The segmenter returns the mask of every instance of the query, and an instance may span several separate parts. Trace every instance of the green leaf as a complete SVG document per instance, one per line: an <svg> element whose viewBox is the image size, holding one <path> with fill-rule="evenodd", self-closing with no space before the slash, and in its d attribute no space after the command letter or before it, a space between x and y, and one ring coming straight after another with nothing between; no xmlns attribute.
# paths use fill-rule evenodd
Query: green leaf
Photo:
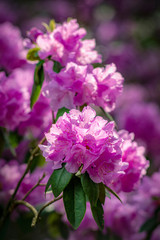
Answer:
<svg viewBox="0 0 160 240"><path fill-rule="evenodd" d="M106 197L105 191L105 187L103 183L99 183L99 198L100 202L104 205L105 201L105 195Z"/></svg>
<svg viewBox="0 0 160 240"><path fill-rule="evenodd" d="M57 61L54 61L53 67L53 71L57 73L59 73L62 68L61 64Z"/></svg>
<svg viewBox="0 0 160 240"><path fill-rule="evenodd" d="M31 104L30 102L31 109L35 103L38 99L40 94L44 79L44 75L43 66L44 61L40 61L36 66L35 68L34 77L34 82L32 90L31 99Z"/></svg>
<svg viewBox="0 0 160 240"><path fill-rule="evenodd" d="M59 117L63 115L65 112L69 113L69 109L68 109L64 107L60 109L59 109L56 116L56 120L54 121L57 121Z"/></svg>
<svg viewBox="0 0 160 240"><path fill-rule="evenodd" d="M97 205L98 206L93 206L91 205L92 214L98 226L102 231L104 227L104 213L103 208L99 199L98 198Z"/></svg>
<svg viewBox="0 0 160 240"><path fill-rule="evenodd" d="M98 184L94 183L90 178L87 172L81 176L81 181L83 189L86 195L87 195L90 202L93 206L97 204L97 202L99 195L99 188Z"/></svg>
<svg viewBox="0 0 160 240"><path fill-rule="evenodd" d="M105 193L105 194L110 200L111 198L111 196L108 190L106 188Z"/></svg>
<svg viewBox="0 0 160 240"><path fill-rule="evenodd" d="M74 177L67 186L64 190L63 195L63 200L67 216L68 219L74 229L77 229L79 226L85 214L86 208L86 199L85 194L82 187L80 179L78 177Z"/></svg>
<svg viewBox="0 0 160 240"><path fill-rule="evenodd" d="M53 174L52 175L52 181L51 185L52 191L55 197L58 197L62 191L63 191L70 181L73 175L74 174L69 173L65 168L66 167L62 167L61 169L54 170Z"/></svg>
<svg viewBox="0 0 160 240"><path fill-rule="evenodd" d="M67 171L64 166L62 168L55 170L54 170L47 183L46 187L45 192L47 191L50 185L51 185L52 191L55 197L58 197L60 194L68 184L70 181L73 175L74 174L72 174L68 172Z"/></svg>
<svg viewBox="0 0 160 240"><path fill-rule="evenodd" d="M141 232L146 231L148 232L151 231L156 228L157 224L157 221L155 217L153 217L149 219L141 226L139 231Z"/></svg>
<svg viewBox="0 0 160 240"><path fill-rule="evenodd" d="M111 193L122 203L122 201L116 192L115 192L110 188L108 186L104 185L107 190Z"/></svg>
<svg viewBox="0 0 160 240"><path fill-rule="evenodd" d="M26 60L33 61L41 60L39 56L38 55L38 51L41 49L38 47L34 47L36 48L29 49L29 50L26 57L28 59Z"/></svg>
<svg viewBox="0 0 160 240"><path fill-rule="evenodd" d="M48 32L51 32L55 29L56 25L55 21L52 19L49 23L49 25L43 22L42 24L46 29Z"/></svg>
<svg viewBox="0 0 160 240"><path fill-rule="evenodd" d="M52 19L51 21L50 19L49 28L51 32L55 29L56 25L55 21Z"/></svg>

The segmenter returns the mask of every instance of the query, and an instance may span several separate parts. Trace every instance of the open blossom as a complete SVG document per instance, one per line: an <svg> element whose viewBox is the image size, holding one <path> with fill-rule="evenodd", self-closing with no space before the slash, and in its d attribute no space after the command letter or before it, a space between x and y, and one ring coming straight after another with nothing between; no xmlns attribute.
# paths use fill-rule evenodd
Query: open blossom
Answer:
<svg viewBox="0 0 160 240"><path fill-rule="evenodd" d="M44 133L44 131L48 131L51 125L52 121L52 115L48 100L48 99L41 94L39 98L30 111L27 115L27 119L23 121L22 120L18 126L18 131L20 135L26 135L28 134L33 136L36 137L42 138Z"/></svg>
<svg viewBox="0 0 160 240"><path fill-rule="evenodd" d="M52 110L55 111L64 106L70 109L76 106L81 106L84 104L94 104L97 106L103 107L107 112L111 111L115 108L115 104L118 96L121 94L123 87L123 78L120 73L116 72L116 66L113 64L108 65L104 68L98 68L94 69L89 65L82 66L72 62L68 63L59 73L56 73L52 70L53 64L50 60L45 64L46 78L47 82L43 90L43 94L50 99L50 102Z"/></svg>
<svg viewBox="0 0 160 240"><path fill-rule="evenodd" d="M82 38L86 35L86 30L83 28L79 28L79 26L76 20L72 19L71 21L65 22L61 25L60 24L56 24L56 28L51 32L49 32L42 34L37 30L38 31L32 29L28 36L29 36L30 40L35 42L40 48L40 49L38 53L40 58L44 59L50 56L54 60L60 62L62 66L65 66L69 61L75 62L82 65L89 64L97 62L101 62L101 56L94 50L95 46L95 44L94 40L84 40L83 42Z"/></svg>
<svg viewBox="0 0 160 240"><path fill-rule="evenodd" d="M145 146L146 146L147 152L149 155L153 157L154 163L155 165L159 166L159 159L160 150L159 146L160 138L160 113L159 109L157 105L153 103L147 103L142 101L137 103L132 104L132 107L126 103L123 108L119 111L117 109L117 113L116 116L120 127L125 129L130 132L133 132L135 135L135 139L140 142Z"/></svg>
<svg viewBox="0 0 160 240"><path fill-rule="evenodd" d="M19 164L16 160L12 160L9 162L4 161L6 160L0 159L0 201L2 204L6 204L6 203L9 199L13 193L17 184L20 179L26 168L26 164ZM42 167L44 168L37 168L32 174L28 173L25 177L18 191L16 196L18 200L22 199L27 192L36 184L38 180L42 177L43 173L47 173L48 177L51 172L50 167L46 166ZM46 201L45 196L45 186L38 186L25 200L32 204L38 204L42 203ZM42 181L42 183L46 184L48 179L47 175Z"/></svg>
<svg viewBox="0 0 160 240"><path fill-rule="evenodd" d="M145 239L146 232L139 232L141 226L148 220L152 217L156 209L159 207L160 191L159 185L160 181L160 172L156 172L151 176L145 176L142 180L140 187L135 191L129 194L119 193L119 195L123 202L123 204L117 199L113 196L112 201L106 198L104 208L104 212L105 226L110 228L112 231L125 240L131 239L132 240L141 240ZM155 237L157 237L159 233L159 227L153 233L152 239L160 239Z"/></svg>
<svg viewBox="0 0 160 240"><path fill-rule="evenodd" d="M8 22L4 22L6 23L0 24L0 68L1 68L9 72L18 67L20 67L26 63L25 56L26 55L23 46L23 40L20 33L19 29Z"/></svg>
<svg viewBox="0 0 160 240"><path fill-rule="evenodd" d="M26 120L28 116L26 115L28 114L30 110L29 105L30 96L28 90L28 85L30 80L32 81L32 78L30 79L30 72L21 70L22 69L17 69L12 72L12 74L7 77L5 75L2 71L0 74L0 102L1 108L0 106L1 111L0 120L0 126L8 128L10 130L14 130L18 125L21 121ZM20 78L22 71L23 73L23 81L24 82L20 81L21 77Z"/></svg>
<svg viewBox="0 0 160 240"><path fill-rule="evenodd" d="M125 240L131 239L132 240L143 240L146 236L145 232L139 232L139 230L142 225L150 215L147 211L148 210L140 207L142 206L135 203L135 202L129 199L125 193L125 195L121 193L119 195L120 197L123 202L123 205L117 198L113 197L112 197L111 201L110 199L106 198L104 208L104 212L105 228L109 228L114 233L122 239ZM147 208L149 207L148 203L147 205L146 204ZM142 200L145 201L145 199Z"/></svg>
<svg viewBox="0 0 160 240"><path fill-rule="evenodd" d="M62 167L62 163L66 163L66 168L69 172L74 173L78 171L81 166L83 166L82 170L82 174L87 171L94 182L102 182L108 185L109 184L120 175L124 173L123 169L126 167L126 162L123 163L121 157L121 140L118 136L114 130L114 122L108 122L102 118L98 116L96 118L96 112L89 107L85 107L82 112L75 110L71 110L69 114L65 113L62 117L60 117L56 123L51 127L50 132L45 134L48 144L49 145L40 145L40 149L43 151L43 155L47 160L52 161L54 170L55 169Z"/></svg>
<svg viewBox="0 0 160 240"><path fill-rule="evenodd" d="M127 131L123 130L120 131L119 132L119 136L123 139L122 148L121 146L122 152L122 161L128 163L128 167L124 170L125 174L120 176L118 183L116 181L116 187L117 191L121 190L122 191L129 192L136 188L139 183L142 176L146 175L146 170L149 166L149 161L146 161L146 159L144 155L146 149L142 146L138 146L138 144L134 141L134 134L132 133L129 134Z"/></svg>
<svg viewBox="0 0 160 240"><path fill-rule="evenodd" d="M30 99L33 82L33 74L34 76L33 68L29 66L28 68L24 69L16 68L18 69L13 70L11 74L7 77L4 72L0 72L0 113L1 111L0 120L0 126L4 127L10 130L14 130L17 128L20 135L23 135L27 133L32 135L37 138L44 131L46 131L52 122L52 116L50 107L48 99L41 95L31 110L30 107Z"/></svg>

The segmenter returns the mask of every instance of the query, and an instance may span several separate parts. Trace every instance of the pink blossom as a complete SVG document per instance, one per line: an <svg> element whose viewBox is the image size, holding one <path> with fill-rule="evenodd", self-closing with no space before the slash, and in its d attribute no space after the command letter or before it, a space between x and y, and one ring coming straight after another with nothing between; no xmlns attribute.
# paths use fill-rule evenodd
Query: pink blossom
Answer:
<svg viewBox="0 0 160 240"><path fill-rule="evenodd" d="M0 88L0 98L1 104L0 102L1 107L0 126L2 126L8 128L9 130L13 130L17 127L20 122L24 120L28 117L27 114L28 114L30 110L29 105L30 96L28 90L28 81L33 80L31 79L30 78L30 74L28 71L24 71L20 69L15 69L9 77L5 77L3 73L1 73L0 78L0 83L1 81ZM20 81L21 76L20 78L22 71L23 73L23 81L24 82Z"/></svg>
<svg viewBox="0 0 160 240"><path fill-rule="evenodd" d="M30 111L27 115L27 119L23 121L22 120L18 126L18 131L20 135L25 135L25 134L30 136L31 135L35 137L42 138L43 136L44 131L48 131L52 123L52 113L49 104L48 99L41 94L39 98Z"/></svg>
<svg viewBox="0 0 160 240"><path fill-rule="evenodd" d="M157 105L153 103L146 103L142 101L141 102L133 103L131 108L130 105L126 103L123 108L118 111L117 109L117 112L116 117L120 127L125 129L130 132L132 132L135 134L135 138L137 141L145 146L148 154L153 157L154 163L155 165L159 166L159 159L160 150L159 146L160 138L160 124L159 126L160 118L160 113L159 109Z"/></svg>
<svg viewBox="0 0 160 240"><path fill-rule="evenodd" d="M146 175L146 170L149 166L149 161L146 161L146 159L144 155L145 151L145 148L141 146L137 146L139 145L134 141L134 134L132 133L129 134L126 130L122 130L120 131L119 132L119 136L123 139L122 148L121 146L122 152L122 162L126 162L128 163L128 167L124 170L125 174L126 175L121 175L118 182L116 183L116 187L117 191L121 190L122 191L129 192L136 188L140 182L141 177L145 175Z"/></svg>
<svg viewBox="0 0 160 240"><path fill-rule="evenodd" d="M8 22L4 22L6 23L0 24L0 33L1 31L0 38L0 67L5 70L9 72L14 69L18 67L20 67L26 63L25 56L26 54L23 47L23 42L19 29Z"/></svg>
<svg viewBox="0 0 160 240"><path fill-rule="evenodd" d="M58 73L53 72L52 68L53 64L49 61L45 63L46 77L47 82L45 88L44 86L43 94L50 99L50 102L52 110L55 111L64 106L70 109L85 104L95 104L96 106L103 107L107 112L112 110L115 108L115 104L117 97L121 94L123 86L123 77L117 72L114 64L107 65L105 68L98 68L94 69L89 65L84 66L71 62L67 64L65 68L64 68Z"/></svg>
<svg viewBox="0 0 160 240"><path fill-rule="evenodd" d="M29 134L27 135L32 135L35 137L39 137L42 132L47 130L50 125L51 125L52 121L52 116L51 111L49 105L48 99L41 95L31 111L30 106L30 99L33 82L33 76L34 74L33 69L30 65L27 69L20 69L18 68L12 71L12 72L7 78L3 72L0 73L0 108L1 112L0 119L0 126L7 128L9 130L14 130L17 128L20 135Z"/></svg>
<svg viewBox="0 0 160 240"><path fill-rule="evenodd" d="M56 24L56 28L52 32L48 32L44 34L39 34L38 38L34 38L34 39L36 43L40 48L39 52L38 53L41 59L44 59L50 56L54 60L60 62L62 66L64 66L69 62L71 61L82 65L89 64L97 62L101 62L101 56L94 50L95 46L95 42L92 38L92 40L84 40L83 42L82 38L86 35L86 31L84 28L80 28L78 23L77 23L76 19L72 19L71 21L65 22L61 25L62 24ZM33 34L31 34L31 39L33 39ZM33 33L33 28L32 31Z"/></svg>
<svg viewBox="0 0 160 240"><path fill-rule="evenodd" d="M121 157L121 140L115 132L114 129L114 123L112 122L109 123L101 117L97 116L95 111L89 107L85 107L81 113L77 110L71 110L69 114L65 113L62 117L60 117L56 123L51 127L50 132L45 134L48 144L49 145L40 145L40 149L43 151L43 155L47 161L51 161L53 164L53 168L56 169L61 167L62 163L66 163L66 170L72 173L76 173L82 165L83 167L82 174L87 171L94 182L102 182L108 185L112 183L113 179L117 179L120 174L124 173L123 169L126 167L126 162L123 163Z"/></svg>
<svg viewBox="0 0 160 240"><path fill-rule="evenodd" d="M17 184L20 179L26 168L26 164L23 164L19 165L19 163L15 160L11 160L8 164L5 160L1 159L0 162L0 167L1 165L0 172L0 187L1 185L0 192L0 199L1 203L6 204L9 199L13 193ZM42 176L44 172L49 176L50 173L51 175L51 168L47 166L43 167L45 168L37 168L32 174L28 173L25 177L17 193L16 197L18 200L22 199L27 192L33 187ZM46 201L45 196L45 187L43 186L38 186L25 200L32 204L38 204L42 203ZM43 184L47 183L48 177L45 177L42 181Z"/></svg>
<svg viewBox="0 0 160 240"><path fill-rule="evenodd" d="M106 198L104 209L105 226L110 228L112 231L125 240L131 239L132 240L142 240L146 237L146 232L139 232L141 226L148 220L152 217L155 211L159 206L160 192L159 184L160 180L160 172L156 172L151 176L145 176L142 180L140 187L135 191L129 194L119 193L119 195L122 200L123 204L113 196L111 200ZM157 237L159 233L159 228L157 228L153 234L153 239Z"/></svg>
<svg viewBox="0 0 160 240"><path fill-rule="evenodd" d="M109 112L112 111L115 107L115 103L117 98L122 92L123 86L123 82L124 80L122 76L119 72L116 72L116 67L114 64L110 64L103 68L95 68L93 71L93 75L96 80L97 84L97 89L95 99L93 102L96 104L94 105L101 106L105 111ZM92 99L94 97L94 93L93 95Z"/></svg>

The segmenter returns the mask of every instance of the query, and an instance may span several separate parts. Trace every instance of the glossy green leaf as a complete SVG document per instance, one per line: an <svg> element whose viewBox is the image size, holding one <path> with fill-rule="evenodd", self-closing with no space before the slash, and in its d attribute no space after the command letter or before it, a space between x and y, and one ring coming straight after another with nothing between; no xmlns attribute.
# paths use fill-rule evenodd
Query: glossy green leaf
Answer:
<svg viewBox="0 0 160 240"><path fill-rule="evenodd" d="M55 197L58 197L60 194L68 184L70 181L73 175L74 174L72 174L68 172L67 171L64 166L62 168L55 170L54 170L47 183L46 187L45 192L47 191L50 185L51 185L51 188L53 193Z"/></svg>
<svg viewBox="0 0 160 240"><path fill-rule="evenodd" d="M34 77L34 82L32 90L31 99L31 104L30 102L31 109L35 103L38 99L40 94L44 79L44 75L43 66L44 61L40 61L36 66L35 68Z"/></svg>
<svg viewBox="0 0 160 240"><path fill-rule="evenodd" d="M62 191L63 191L70 181L73 175L74 174L69 173L65 168L66 167L62 167L61 169L54 170L53 174L52 175L52 181L51 185L52 191L55 197L58 197Z"/></svg>
<svg viewBox="0 0 160 240"><path fill-rule="evenodd" d="M91 205L92 214L98 226L102 231L104 227L104 213L103 208L99 199L98 198L97 204L98 205L94 206Z"/></svg>
<svg viewBox="0 0 160 240"><path fill-rule="evenodd" d="M54 61L53 67L53 71L57 73L59 73L62 68L61 64L57 61Z"/></svg>
<svg viewBox="0 0 160 240"><path fill-rule="evenodd" d="M105 185L105 188L111 193L122 203L122 201L116 192L115 193L112 189Z"/></svg>
<svg viewBox="0 0 160 240"><path fill-rule="evenodd" d="M33 61L41 60L39 56L38 55L38 51L41 49L38 47L34 47L36 48L29 49L29 50L26 57L28 59L26 60Z"/></svg>
<svg viewBox="0 0 160 240"><path fill-rule="evenodd" d="M69 113L69 109L68 109L64 107L60 109L59 109L56 116L56 120L54 121L57 121L59 117L63 115L65 112Z"/></svg>
<svg viewBox="0 0 160 240"><path fill-rule="evenodd" d="M82 187L80 179L78 177L74 177L67 186L64 190L63 195L63 200L67 216L68 219L74 229L77 229L79 226L85 214L86 208L86 199L85 194Z"/></svg>
<svg viewBox="0 0 160 240"><path fill-rule="evenodd" d="M104 205L105 201L105 195L106 197L105 191L105 187L103 183L99 183L99 198L100 202Z"/></svg>
<svg viewBox="0 0 160 240"><path fill-rule="evenodd" d="M152 231L152 229L155 229L157 225L157 221L155 217L151 217L153 218L148 219L141 227L139 231L141 232L145 231L149 232L147 231Z"/></svg>
<svg viewBox="0 0 160 240"><path fill-rule="evenodd" d="M91 180L87 172L81 176L81 181L83 189L85 193L88 197L89 201L90 201L91 205L96 205L97 203L97 202L99 195L99 188L98 184L97 184Z"/></svg>

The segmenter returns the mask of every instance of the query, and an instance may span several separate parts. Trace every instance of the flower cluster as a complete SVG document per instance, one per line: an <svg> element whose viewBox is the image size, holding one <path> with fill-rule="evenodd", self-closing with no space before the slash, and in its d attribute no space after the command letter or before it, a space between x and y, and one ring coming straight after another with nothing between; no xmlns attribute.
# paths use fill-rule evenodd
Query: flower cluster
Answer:
<svg viewBox="0 0 160 240"><path fill-rule="evenodd" d="M25 72L24 82L18 80L22 79L18 76L21 75L22 70L21 69L17 69L8 77L5 76L5 73L1 72L0 75L0 99L1 111L0 122L0 126L6 127L8 129L13 130L17 127L20 122L26 120L27 118L27 114L28 114L30 110L29 106L30 96L28 90L28 88L29 80L31 84L32 79L28 73L29 72Z"/></svg>
<svg viewBox="0 0 160 240"><path fill-rule="evenodd" d="M52 67L53 64L51 62L47 62L45 67L47 75L47 80L49 79L43 91L44 95L50 99L51 103L51 108L55 111L59 108L64 107L64 106L70 109L74 108L76 106L81 106L85 104L94 104L103 108L108 112L112 111L115 107L115 103L117 98L121 93L123 88L123 78L120 73L116 72L116 66L113 64L108 65L104 68L95 68L94 70L92 66L84 66L78 65L72 62L68 63L65 68L64 68L58 73L53 72Z"/></svg>
<svg viewBox="0 0 160 240"><path fill-rule="evenodd" d="M34 27L28 33L28 39L24 40L25 47L29 49L27 55L27 60L37 63L33 74L33 65L23 59L25 53L19 33L10 24L1 26L4 34L0 39L3 50L10 49L11 55L6 56L0 68L6 72L0 72L0 108L1 112L0 123L4 137L12 146L4 146L1 157L9 161L1 160L0 166L1 200L2 205L12 196L14 201L19 200L25 200L32 204L38 204L45 202L44 191L52 191L56 201L60 199L63 191L63 200L68 220L76 230L82 221L80 229L85 229L86 223L90 221L90 229L96 231L97 227L91 219L91 212L99 227L103 229L103 207L105 199L105 188L119 199L114 190L118 193L125 192L130 192L138 187L141 179L146 173L149 164L144 156L145 150L134 141L134 135L124 130L116 131L114 121L106 121L100 116L96 116L96 111L90 107L95 106L105 112L114 111L117 99L122 93L124 79L117 69L114 63L101 67L96 67L95 63L101 63L101 57L95 49L95 39L85 40L86 30L80 27L75 19L57 25L53 20L46 27L45 33ZM40 170L38 167L42 158L37 147L29 154L29 147L35 144L35 138L43 137L44 131L48 132L41 142L47 141L39 145L48 164ZM17 55L12 49L14 45L5 41L6 33L5 27L11 29L10 34L16 39L15 48ZM36 185L35 190L30 192L44 171L48 174L42 181L43 185ZM128 206L127 220L133 217L136 208ZM68 200L70 196L70 190L75 197L73 207ZM35 169L31 174L28 169L33 161ZM141 100L141 91L137 94L138 98L137 103ZM142 224L141 214L136 220ZM28 165L23 162L30 156ZM12 195L18 185L16 196ZM104 199L101 199L101 190L104 194ZM34 161L34 157L39 157L38 162ZM129 102L132 101L132 96L128 96ZM113 215L110 222L114 222L114 215ZM127 239L128 234L121 234ZM22 180L21 184L17 185L20 179ZM92 197L93 186L95 191ZM14 155L17 160L12 160ZM55 122L51 127L51 121ZM87 204L87 212L84 219ZM106 116L110 119L108 112ZM23 198L27 192L27 197ZM65 113L61 114L64 109Z"/></svg>
<svg viewBox="0 0 160 240"><path fill-rule="evenodd" d="M12 71L12 73L7 77L4 72L0 72L0 108L1 112L0 121L0 126L1 126L13 131L17 128L20 135L23 135L28 132L29 133L36 137L38 136L51 125L51 118L52 120L51 111L49 105L48 99L47 99L41 95L39 99L31 111L30 106L30 100L31 90L33 83L33 68L31 67L24 69L18 68Z"/></svg>
<svg viewBox="0 0 160 240"><path fill-rule="evenodd" d="M145 169L149 166L143 155L143 149L137 147L136 143L132 143L131 136L127 136L127 133L116 133L113 122L108 122L101 117L96 116L96 112L89 107L85 107L82 112L75 110L71 110L69 114L65 113L62 117L59 118L56 124L52 125L50 132L45 134L48 144L49 145L40 145L40 148L43 152L43 156L48 160L53 162L54 169L61 168L62 163L66 163L66 170L72 173L76 173L82 166L81 174L87 171L92 180L97 183L102 182L106 185L110 185L115 182L120 181L121 185L120 190L131 191L134 186L145 173ZM130 184L125 184L125 179L129 178ZM121 177L125 173L126 178Z"/></svg>
<svg viewBox="0 0 160 240"><path fill-rule="evenodd" d="M26 62L25 58L26 52L23 47L23 41L20 32L18 28L13 26L11 23L7 22L6 23L0 24L0 33L1 31L0 38L0 53L1 51L0 58L0 67L5 70L9 72L18 67L19 67L23 66Z"/></svg>
<svg viewBox="0 0 160 240"><path fill-rule="evenodd" d="M160 128L159 124L160 120L160 113L158 105L154 103L149 103L145 101L147 93L142 87L134 86L133 84L132 89L128 87L124 90L123 96L119 98L118 106L120 107L115 110L115 115L118 123L121 128L125 129L130 132L133 132L136 140L144 146L145 146L147 150L147 154L152 158L153 158L155 167L160 166L159 163L160 157L159 159L160 148L159 150L160 132ZM128 95L129 92L129 97Z"/></svg>
<svg viewBox="0 0 160 240"><path fill-rule="evenodd" d="M136 188L136 187L139 183L140 179L146 174L146 170L149 166L149 161L146 161L146 160L145 156L144 158L145 148L141 146L138 146L137 142L133 141L134 139L134 134L132 133L129 134L126 130L123 130L119 131L119 136L123 139L122 148L121 146L122 152L122 162L127 162L128 164L127 168L124 170L125 174L120 176L119 182L115 184L118 192L120 188L123 192L129 192Z"/></svg>
<svg viewBox="0 0 160 240"><path fill-rule="evenodd" d="M83 65L94 63L101 62L101 57L94 48L95 48L95 41L94 39L90 40L82 40L82 39L86 34L86 30L83 28L79 28L79 26L76 20L72 19L71 21L65 22L61 25L60 24L56 24L56 28L52 31L50 32L44 33L39 30L35 28L31 30L28 34L32 48L34 45L31 43L36 43L40 49L38 53L40 58L44 59L50 56L54 60L60 62L62 66L65 66L70 61Z"/></svg>
<svg viewBox="0 0 160 240"><path fill-rule="evenodd" d="M155 172L151 177L145 176L142 181L142 183L137 191L134 192L127 195L120 192L120 196L124 204L121 204L117 199L113 198L111 202L107 199L104 207L105 226L108 227L120 237L125 240L131 239L135 240L141 240L145 238L147 232L139 232L141 226L148 220L152 217L153 218L154 211L159 207L160 191L159 186L160 176L160 172ZM157 239L155 238L159 232L159 228L157 228L153 234L153 238L150 239ZM152 223L154 220L152 218Z"/></svg>

